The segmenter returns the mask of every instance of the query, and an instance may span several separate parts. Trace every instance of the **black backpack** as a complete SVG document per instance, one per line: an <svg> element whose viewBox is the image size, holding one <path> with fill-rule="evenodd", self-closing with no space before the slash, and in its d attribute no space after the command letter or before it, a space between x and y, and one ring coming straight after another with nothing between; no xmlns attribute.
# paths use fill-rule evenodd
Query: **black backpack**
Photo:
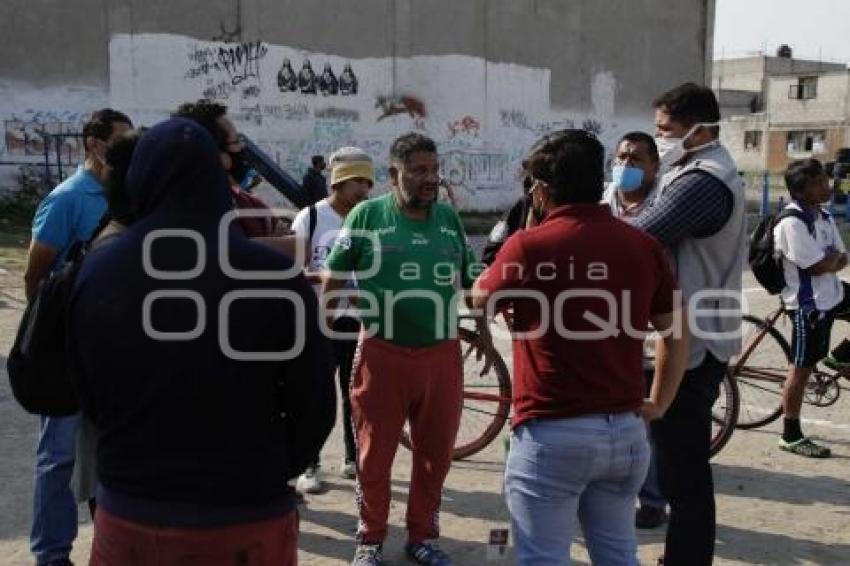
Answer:
<svg viewBox="0 0 850 566"><path fill-rule="evenodd" d="M748 259L749 264L756 279L769 294L774 295L780 293L786 285L781 260L775 257L775 245L773 233L775 227L782 219L790 217L801 219L806 225L810 233L814 232L813 222L800 210L792 208L785 208L777 214L764 217L758 224L750 236Z"/></svg>
<svg viewBox="0 0 850 566"><path fill-rule="evenodd" d="M30 413L54 417L71 415L79 411L78 399L70 376L66 347L69 302L80 267L89 247L87 243L78 242L70 248L65 263L41 282L35 297L27 306L20 322L15 341L8 358L7 366L12 392L19 404Z"/></svg>

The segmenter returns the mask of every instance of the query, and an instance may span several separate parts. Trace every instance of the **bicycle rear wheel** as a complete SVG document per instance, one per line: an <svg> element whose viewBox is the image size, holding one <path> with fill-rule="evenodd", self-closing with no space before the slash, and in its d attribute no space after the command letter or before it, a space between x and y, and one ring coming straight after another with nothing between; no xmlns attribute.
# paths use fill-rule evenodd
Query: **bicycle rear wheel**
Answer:
<svg viewBox="0 0 850 566"><path fill-rule="evenodd" d="M740 404L739 391L735 380L731 375L728 370L720 384L720 394L712 408L712 432L710 448L710 456L714 456L727 444L733 433L737 422Z"/></svg>
<svg viewBox="0 0 850 566"><path fill-rule="evenodd" d="M461 352L463 367L463 405L460 424L453 451L453 459L458 460L466 458L480 451L492 442L503 428L510 415L511 397L511 384L509 372L501 356L494 346L481 338L477 332L460 326L458 333L461 345ZM401 439L401 444L410 450L411 442L406 426Z"/></svg>
<svg viewBox="0 0 850 566"><path fill-rule="evenodd" d="M761 340L752 351L734 376L739 390L740 406L737 423L737 427L744 429L752 429L771 423L782 415L782 389L791 359L790 347L787 341L774 326L767 327L765 320L746 314L742 318L742 342L745 349L760 331L765 333ZM734 367L737 361L733 359L729 365Z"/></svg>

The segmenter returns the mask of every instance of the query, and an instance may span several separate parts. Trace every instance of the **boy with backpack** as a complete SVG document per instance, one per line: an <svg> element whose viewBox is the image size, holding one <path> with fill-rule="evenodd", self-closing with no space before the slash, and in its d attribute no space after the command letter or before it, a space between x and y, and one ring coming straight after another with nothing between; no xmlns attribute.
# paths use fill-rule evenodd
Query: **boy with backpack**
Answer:
<svg viewBox="0 0 850 566"><path fill-rule="evenodd" d="M353 147L343 147L332 154L329 159L331 192L330 196L302 209L293 220L292 229L298 239L306 242L308 275L324 270L325 262L348 213L355 205L366 199L374 183L374 168L371 158L363 150ZM333 337L335 364L339 372L339 381L343 406L345 456L340 472L343 477L350 479L355 477L356 450L351 419L351 405L348 394L353 360L357 342L356 335L360 328L359 319L344 313L333 320L333 331L356 337L348 339ZM295 488L302 493L318 493L322 487L319 471L319 453L315 460L299 478ZM340 304L336 308L341 309L346 305Z"/></svg>
<svg viewBox="0 0 850 566"><path fill-rule="evenodd" d="M792 200L777 217L772 231L775 254L779 261L784 279L781 297L785 306L791 313L793 328L791 347L793 359L783 391L784 426L779 443L780 449L805 457L824 458L831 456L830 449L816 443L803 435L800 425L800 413L806 384L815 364L828 354L832 322L837 318L846 318L850 312L850 286L839 279L836 273L847 265L848 259L843 241L832 217L821 206L830 199L829 179L821 163L813 158L791 162L785 173L785 181Z"/></svg>

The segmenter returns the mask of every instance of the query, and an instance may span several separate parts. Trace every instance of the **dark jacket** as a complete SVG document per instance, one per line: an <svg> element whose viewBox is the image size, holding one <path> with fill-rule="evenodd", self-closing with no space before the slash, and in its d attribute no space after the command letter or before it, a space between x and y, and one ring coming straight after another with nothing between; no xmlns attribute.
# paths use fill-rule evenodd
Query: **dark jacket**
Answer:
<svg viewBox="0 0 850 566"><path fill-rule="evenodd" d="M317 302L314 292L301 274L275 279L237 278L223 270L218 257L220 246L227 245L230 264L235 270L282 270L292 267L291 260L277 251L247 239L234 224L219 242L218 219L233 208L230 191L212 137L190 121L173 119L153 127L138 143L127 178L127 189L138 219L125 233L91 252L81 269L70 308L71 356L82 408L99 430L97 465L100 483L97 502L109 511L131 521L164 526L210 526L243 523L278 516L292 509L293 495L285 480L299 474L321 447L334 422L335 405L329 343L319 332ZM245 361L238 352L281 352L289 349L303 338L303 349L291 360ZM163 237L146 249L145 242L159 229L188 229L201 243L186 237ZM200 273L169 280L165 276L198 265ZM247 292L277 294L276 298L234 300ZM191 298L156 298L155 293L177 290ZM177 337L197 328L196 336Z"/></svg>
<svg viewBox="0 0 850 566"><path fill-rule="evenodd" d="M328 196L327 187L327 182L324 176L311 166L304 176L302 182L302 188L308 200L305 206L313 204L327 197Z"/></svg>
<svg viewBox="0 0 850 566"><path fill-rule="evenodd" d="M488 239L482 251L481 262L488 266L492 264L498 252L508 237L518 230L525 227L530 205L530 200L528 196L523 196L515 202L512 206L502 217L489 234Z"/></svg>

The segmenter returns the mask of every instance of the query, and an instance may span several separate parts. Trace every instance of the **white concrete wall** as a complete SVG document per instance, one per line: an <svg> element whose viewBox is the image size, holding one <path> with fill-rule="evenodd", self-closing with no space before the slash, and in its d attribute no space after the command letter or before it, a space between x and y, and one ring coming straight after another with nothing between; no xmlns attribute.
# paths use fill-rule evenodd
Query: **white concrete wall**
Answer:
<svg viewBox="0 0 850 566"><path fill-rule="evenodd" d="M594 0L357 0L180 0L109 0L65 0L4 0L0 5L0 32L9 46L0 51L0 118L6 129L0 141L0 161L43 161L42 129L52 133L79 131L85 113L108 104L127 113L140 125L149 125L165 117L182 102L209 96L227 105L238 126L298 178L314 153L326 154L341 145L356 144L370 152L379 165L379 180L385 179L388 146L394 137L414 129L437 140L446 176L457 184L463 208L483 210L502 209L518 196L516 173L521 157L535 140L556 128L577 127L596 132L609 149L627 129L651 130L651 99L683 81L701 81L708 73L714 0L650 0L637 4L625 1L612 19L610 6ZM328 64L338 80L348 63L359 81L357 94L309 93L278 88L278 74L286 57L297 75L306 60L319 77ZM72 140L62 146L65 161L79 160L82 148ZM14 167L0 167L0 188L10 183Z"/></svg>

